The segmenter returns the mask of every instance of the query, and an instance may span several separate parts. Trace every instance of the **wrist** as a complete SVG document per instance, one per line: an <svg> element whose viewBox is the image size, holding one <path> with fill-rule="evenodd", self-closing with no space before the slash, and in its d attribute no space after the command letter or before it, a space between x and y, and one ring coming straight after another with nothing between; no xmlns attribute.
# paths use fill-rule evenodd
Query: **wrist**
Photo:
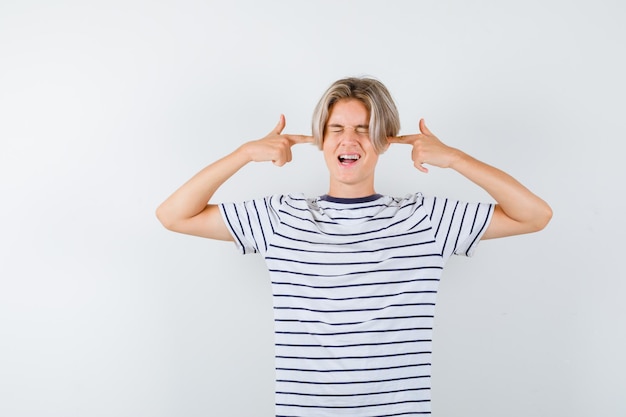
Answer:
<svg viewBox="0 0 626 417"><path fill-rule="evenodd" d="M471 157L459 149L455 148L449 148L451 149L449 162L448 167L458 171L461 166L466 163Z"/></svg>
<svg viewBox="0 0 626 417"><path fill-rule="evenodd" d="M246 164L253 161L255 159L252 157L252 153L250 150L250 142L246 142L237 148L232 154L237 160L239 160L242 165Z"/></svg>

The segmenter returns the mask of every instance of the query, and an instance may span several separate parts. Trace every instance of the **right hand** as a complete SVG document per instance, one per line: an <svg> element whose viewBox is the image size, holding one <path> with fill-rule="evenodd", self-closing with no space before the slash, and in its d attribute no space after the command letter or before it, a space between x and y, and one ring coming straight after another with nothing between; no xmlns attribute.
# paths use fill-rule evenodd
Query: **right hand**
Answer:
<svg viewBox="0 0 626 417"><path fill-rule="evenodd" d="M432 133L426 126L424 119L420 119L419 124L420 133L388 138L389 143L393 143L408 144L412 146L412 150L411 157L416 168L422 172L427 173L428 169L422 165L427 164L443 168L449 168L458 157L460 152L457 149L447 146Z"/></svg>
<svg viewBox="0 0 626 417"><path fill-rule="evenodd" d="M282 134L282 131L286 125L285 116L281 114L279 121L275 128L267 135L261 139L249 142L243 145L242 148L246 153L251 161L259 162L266 161L270 161L278 166L282 166L291 161L292 157L291 147L296 144L305 143L313 143L313 136L300 135Z"/></svg>

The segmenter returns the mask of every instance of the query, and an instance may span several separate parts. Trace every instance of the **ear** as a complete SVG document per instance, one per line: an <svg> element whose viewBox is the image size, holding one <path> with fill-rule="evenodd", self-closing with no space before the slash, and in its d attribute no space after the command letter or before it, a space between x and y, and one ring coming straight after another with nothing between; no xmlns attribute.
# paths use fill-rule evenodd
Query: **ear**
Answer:
<svg viewBox="0 0 626 417"><path fill-rule="evenodd" d="M314 141L314 145L316 145L319 150L323 150L323 144L324 140L323 136L321 137L315 136L315 134L313 135Z"/></svg>
<svg viewBox="0 0 626 417"><path fill-rule="evenodd" d="M390 146L390 142L387 140L386 140L384 145L382 149L381 150L376 152L378 155L382 155L383 154L387 151Z"/></svg>
<svg viewBox="0 0 626 417"><path fill-rule="evenodd" d="M377 153L380 155L386 152L389 148L391 144L391 143L388 136L384 140L383 148Z"/></svg>

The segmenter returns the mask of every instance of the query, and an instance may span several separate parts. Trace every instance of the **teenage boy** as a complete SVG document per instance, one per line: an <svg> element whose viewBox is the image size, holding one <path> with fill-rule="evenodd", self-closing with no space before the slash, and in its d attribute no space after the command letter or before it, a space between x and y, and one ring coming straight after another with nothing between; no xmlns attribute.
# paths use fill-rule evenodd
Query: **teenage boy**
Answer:
<svg viewBox="0 0 626 417"><path fill-rule="evenodd" d="M550 206L509 175L441 142L420 119L419 133L397 137L400 127L398 111L385 85L372 78L346 78L334 82L318 102L313 117L312 136L282 134L286 122L282 114L276 127L264 138L248 142L202 170L177 190L157 209L157 216L166 228L182 233L234 242L242 253L260 253L265 258L272 282L275 324L276 416L399 416L430 414L430 378L433 317L437 288L445 262L453 254L470 256L480 240L540 231L552 217ZM210 201L215 191L232 175L250 162L270 161L279 166L291 161L291 146L313 142L322 149L329 174L328 194L308 198L301 194L275 195L242 202L217 204ZM423 172L429 171L423 164L453 169L488 192L496 203L468 203L414 192L399 198L376 193L373 180L379 155L395 143L411 145L414 167Z"/></svg>

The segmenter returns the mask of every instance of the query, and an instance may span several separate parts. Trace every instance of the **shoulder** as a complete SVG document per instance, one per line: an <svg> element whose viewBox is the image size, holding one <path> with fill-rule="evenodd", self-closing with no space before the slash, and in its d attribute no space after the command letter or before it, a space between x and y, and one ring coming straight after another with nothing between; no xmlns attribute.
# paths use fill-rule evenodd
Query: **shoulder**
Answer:
<svg viewBox="0 0 626 417"><path fill-rule="evenodd" d="M401 197L386 197L387 204L391 207L396 207L400 209L412 208L413 210L417 210L424 207L425 204L429 202L429 198L424 196L421 192L407 194Z"/></svg>
<svg viewBox="0 0 626 417"><path fill-rule="evenodd" d="M255 210L265 212L270 215L279 218L286 214L291 215L311 210L314 205L315 199L305 197L304 193L291 193L289 194L275 194L251 200L245 201L241 203L235 203L235 205L239 204L243 206L254 207Z"/></svg>

